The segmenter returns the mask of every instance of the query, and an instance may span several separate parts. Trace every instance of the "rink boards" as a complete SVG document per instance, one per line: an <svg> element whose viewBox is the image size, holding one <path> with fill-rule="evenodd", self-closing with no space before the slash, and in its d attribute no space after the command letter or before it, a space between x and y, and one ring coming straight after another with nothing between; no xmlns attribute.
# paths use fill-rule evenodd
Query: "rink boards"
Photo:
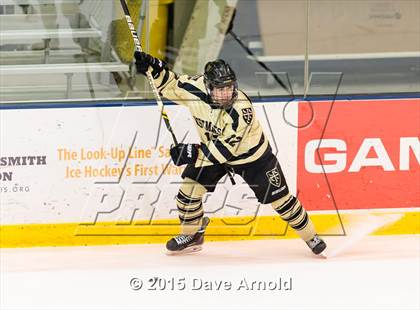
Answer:
<svg viewBox="0 0 420 310"><path fill-rule="evenodd" d="M1 110L0 185L1 247L162 242L178 231L177 211L174 199L180 185L182 169L171 164L168 149L173 141L161 121L158 109L153 103L125 102L98 103L93 105L73 103L64 107L58 104L3 106ZM400 220L379 230L378 234L419 233L420 127L420 98L389 98L384 99L330 100L278 102L274 101L255 102L255 110L282 168L292 192L297 194L321 233L331 235L343 235L347 224L357 215L402 213ZM236 175L237 185L233 187L228 179L223 179L214 193L206 195L204 202L206 214L213 219L208 231L208 240L227 240L295 237L285 223L279 220L269 205L259 205L249 187ZM179 141L198 142L192 118L185 108L169 104L166 108Z"/></svg>

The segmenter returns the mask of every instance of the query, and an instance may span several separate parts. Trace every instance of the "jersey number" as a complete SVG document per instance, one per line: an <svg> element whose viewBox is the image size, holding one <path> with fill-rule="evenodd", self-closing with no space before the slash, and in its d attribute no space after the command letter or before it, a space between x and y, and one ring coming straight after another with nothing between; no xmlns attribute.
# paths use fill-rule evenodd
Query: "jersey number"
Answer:
<svg viewBox="0 0 420 310"><path fill-rule="evenodd" d="M205 132L206 137L208 141L216 141L218 139L218 135L214 134L213 134L210 132Z"/></svg>
<svg viewBox="0 0 420 310"><path fill-rule="evenodd" d="M236 136L237 135L233 135L231 136L224 141L229 144L229 145L233 147L237 144L242 140L242 137Z"/></svg>

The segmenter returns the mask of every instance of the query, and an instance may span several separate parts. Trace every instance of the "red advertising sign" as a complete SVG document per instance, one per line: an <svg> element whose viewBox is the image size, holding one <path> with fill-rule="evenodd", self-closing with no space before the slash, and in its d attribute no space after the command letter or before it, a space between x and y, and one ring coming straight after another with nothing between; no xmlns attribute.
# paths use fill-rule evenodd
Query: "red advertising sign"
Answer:
<svg viewBox="0 0 420 310"><path fill-rule="evenodd" d="M403 208L420 206L420 99L394 99L392 100L370 100L303 102L299 104L298 157L298 187L299 197L307 210L361 209L380 208Z"/></svg>

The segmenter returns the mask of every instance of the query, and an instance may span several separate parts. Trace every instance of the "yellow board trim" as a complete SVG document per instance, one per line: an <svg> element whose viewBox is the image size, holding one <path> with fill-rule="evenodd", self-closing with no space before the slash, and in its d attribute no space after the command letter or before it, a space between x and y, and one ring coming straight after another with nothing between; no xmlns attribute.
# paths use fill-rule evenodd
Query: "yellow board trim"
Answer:
<svg viewBox="0 0 420 310"><path fill-rule="evenodd" d="M156 221L144 221L132 223L98 223L91 225L76 223L42 224L6 225L0 226L0 248L48 246L76 246L149 243L164 243L172 236L179 233L179 220L158 220ZM206 232L206 241L250 240L267 239L298 238L297 234L283 221L277 216L272 216L211 218L211 222ZM339 216L335 214L311 214L311 218L319 234L326 235L342 236L346 227L351 221L354 214L348 213ZM420 212L404 212L399 220L389 225L382 227L372 234L376 235L403 234L420 234ZM392 213L372 213L373 215L388 214ZM363 219L363 214L358 216Z"/></svg>

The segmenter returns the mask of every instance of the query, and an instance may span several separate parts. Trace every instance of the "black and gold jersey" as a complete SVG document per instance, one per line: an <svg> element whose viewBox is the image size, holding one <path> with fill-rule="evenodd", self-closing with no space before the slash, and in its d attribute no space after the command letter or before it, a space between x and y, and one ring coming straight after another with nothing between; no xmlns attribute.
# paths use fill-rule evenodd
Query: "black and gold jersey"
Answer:
<svg viewBox="0 0 420 310"><path fill-rule="evenodd" d="M162 95L169 100L188 108L194 120L201 142L199 156L195 166L197 167L218 164L223 164L236 165L249 163L258 159L267 149L269 145L268 141L264 134L261 126L259 122L256 118L254 109L250 100L242 91L238 91L238 96L236 100L229 109L222 109L212 104L211 100L205 88L203 76L198 75L196 76L178 75L169 70L165 69L155 79L155 83Z"/></svg>

